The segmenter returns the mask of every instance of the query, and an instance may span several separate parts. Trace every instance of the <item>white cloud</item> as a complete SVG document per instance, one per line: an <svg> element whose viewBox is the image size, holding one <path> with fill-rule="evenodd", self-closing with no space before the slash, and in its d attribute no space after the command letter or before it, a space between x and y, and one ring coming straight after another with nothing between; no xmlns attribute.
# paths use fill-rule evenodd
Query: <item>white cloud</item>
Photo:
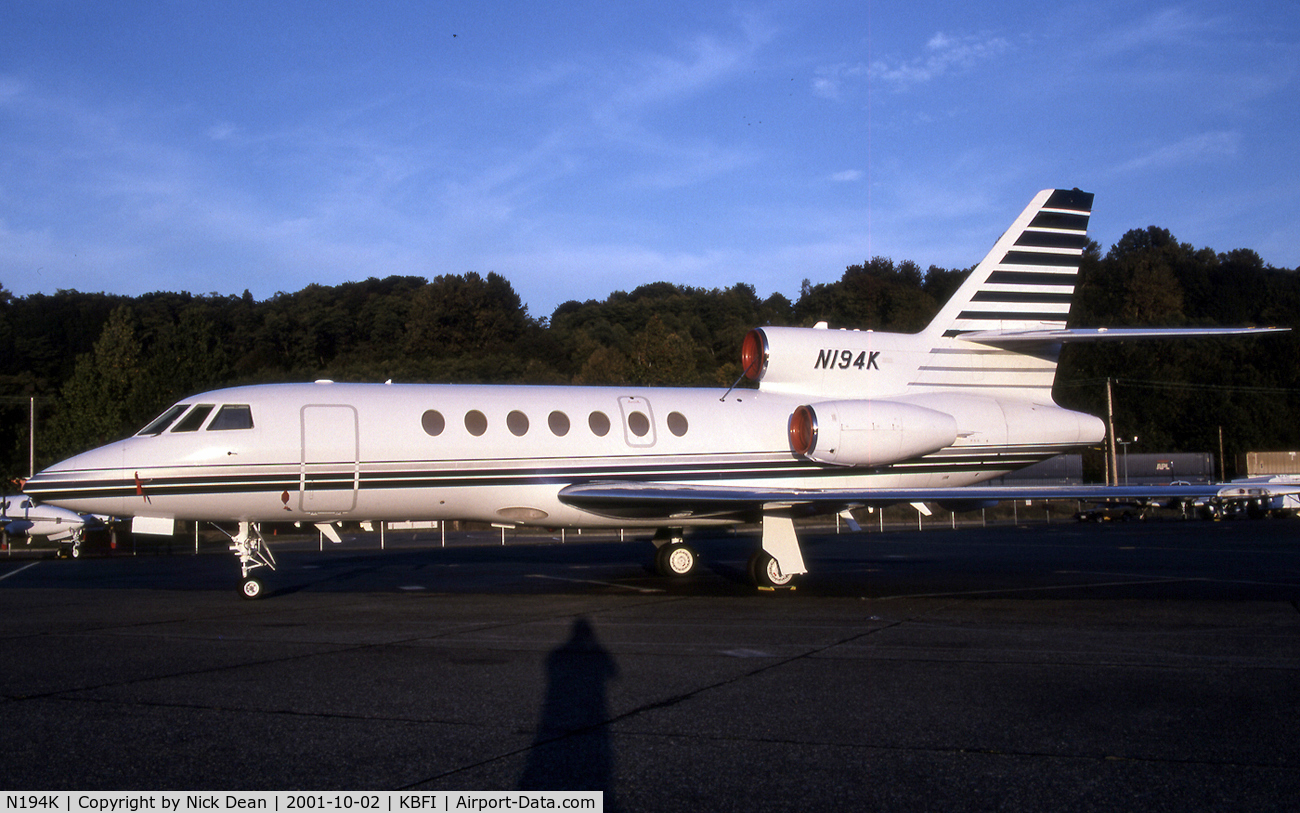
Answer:
<svg viewBox="0 0 1300 813"><path fill-rule="evenodd" d="M629 57L624 53L619 55L619 65L630 66L623 70L604 63L591 73L609 76L613 81L604 97L604 107L596 112L601 116L610 115L617 117L631 113L639 113L649 107L677 103L726 82L751 65L759 52L773 37L774 31L756 18L742 19L737 34L730 37L699 35L682 44L675 53L650 53ZM590 73L582 80L590 83Z"/></svg>
<svg viewBox="0 0 1300 813"><path fill-rule="evenodd" d="M1097 47L1103 52L1116 53L1132 51L1147 51L1154 48L1166 48L1176 45L1183 45L1200 39L1205 35L1221 29L1223 22L1193 17L1186 9L1174 7L1159 10L1128 23L1115 26Z"/></svg>
<svg viewBox="0 0 1300 813"><path fill-rule="evenodd" d="M818 75L814 78L812 88L814 94L822 98L836 100L840 98L842 86L847 82L861 78L869 75L869 68L862 64L840 64L820 68L817 72Z"/></svg>
<svg viewBox="0 0 1300 813"><path fill-rule="evenodd" d="M865 172L855 169L851 169L834 173L830 176L832 181L840 183L856 182L865 177Z"/></svg>
<svg viewBox="0 0 1300 813"><path fill-rule="evenodd" d="M874 61L869 67L869 77L892 85L899 90L904 90L916 85L927 83L947 74L971 69L978 64L995 58L1008 51L1011 46L1007 40L1000 37L952 36L938 31L927 43L924 54L907 60L900 60L892 63L882 60Z"/></svg>
<svg viewBox="0 0 1300 813"><path fill-rule="evenodd" d="M1241 137L1239 133L1230 131L1204 133L1188 137L1176 142L1151 149L1124 162L1117 171L1122 173L1140 170L1165 169L1226 159L1236 158L1240 150Z"/></svg>
<svg viewBox="0 0 1300 813"><path fill-rule="evenodd" d="M932 82L944 76L974 69L979 64L994 59L1012 49L1010 42L1003 37L970 35L958 36L937 32L928 40L922 53L912 58L879 59L868 63L847 63L825 66L818 69L812 83L812 92L817 96L833 100L839 100L846 85L864 80L881 83L897 91L901 91Z"/></svg>
<svg viewBox="0 0 1300 813"><path fill-rule="evenodd" d="M813 80L812 86L814 95L832 99L837 98L838 94L838 82L829 77L823 76L819 76Z"/></svg>

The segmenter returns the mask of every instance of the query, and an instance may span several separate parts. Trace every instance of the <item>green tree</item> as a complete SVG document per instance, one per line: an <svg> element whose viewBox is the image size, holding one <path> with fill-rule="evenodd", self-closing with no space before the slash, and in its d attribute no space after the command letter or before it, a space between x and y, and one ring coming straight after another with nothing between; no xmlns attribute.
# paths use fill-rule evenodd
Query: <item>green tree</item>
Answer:
<svg viewBox="0 0 1300 813"><path fill-rule="evenodd" d="M92 351L78 357L72 377L64 384L50 440L52 451L58 456L70 454L123 437L142 420L137 388L142 376L141 351L129 307L123 306L113 311Z"/></svg>
<svg viewBox="0 0 1300 813"><path fill-rule="evenodd" d="M638 332L632 341L635 349L629 383L650 386L682 386L694 383L697 377L695 355L690 340L675 332L669 331L660 317L656 315L651 317L645 328Z"/></svg>
<svg viewBox="0 0 1300 813"><path fill-rule="evenodd" d="M445 358L474 353L499 353L523 337L530 323L526 308L508 281L493 271L484 278L473 271L462 275L441 275L415 293L406 328L406 351L428 358Z"/></svg>
<svg viewBox="0 0 1300 813"><path fill-rule="evenodd" d="M153 413L185 396L220 385L229 378L229 360L215 327L208 317L196 309L187 309L180 314L178 322L162 325L142 365L142 374L137 386L136 398Z"/></svg>
<svg viewBox="0 0 1300 813"><path fill-rule="evenodd" d="M891 258L877 256L865 263L848 267L838 283L813 286L807 289L795 305L795 315L805 326L824 320L838 327L867 328L900 332L915 332L924 328L939 306L923 288L923 275L915 263L907 261L896 265Z"/></svg>

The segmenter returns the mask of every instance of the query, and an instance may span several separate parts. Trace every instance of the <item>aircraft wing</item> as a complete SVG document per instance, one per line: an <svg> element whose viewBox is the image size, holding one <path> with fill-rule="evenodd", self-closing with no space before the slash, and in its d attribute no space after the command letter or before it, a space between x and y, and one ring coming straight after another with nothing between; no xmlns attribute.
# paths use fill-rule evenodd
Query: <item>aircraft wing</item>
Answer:
<svg viewBox="0 0 1300 813"><path fill-rule="evenodd" d="M1055 500L1064 499L1141 504L1172 500L1203 500L1223 502L1262 499L1300 493L1300 485L1279 483L1143 486L975 486L944 488L822 489L751 488L742 486L677 484L652 482L594 482L567 486L558 494L563 502L607 516L622 518L663 517L685 519L734 517L774 512L793 515L834 512L848 508L909 503L936 503L966 504L1012 500Z"/></svg>

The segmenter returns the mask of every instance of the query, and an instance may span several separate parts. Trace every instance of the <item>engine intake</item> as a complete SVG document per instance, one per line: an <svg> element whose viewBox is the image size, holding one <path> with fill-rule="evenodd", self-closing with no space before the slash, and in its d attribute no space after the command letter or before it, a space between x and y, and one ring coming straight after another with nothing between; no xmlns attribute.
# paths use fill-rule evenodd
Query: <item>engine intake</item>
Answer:
<svg viewBox="0 0 1300 813"><path fill-rule="evenodd" d="M766 372L769 358L769 348L766 335L762 329L756 328L751 330L745 335L741 349L741 356L743 375L747 378L756 382L761 380Z"/></svg>
<svg viewBox="0 0 1300 813"><path fill-rule="evenodd" d="M933 452L951 445L957 438L957 424L953 416L943 412L906 403L883 400L848 400L823 402L798 406L790 417L788 429L791 448L796 454L819 463L844 466L881 466Z"/></svg>

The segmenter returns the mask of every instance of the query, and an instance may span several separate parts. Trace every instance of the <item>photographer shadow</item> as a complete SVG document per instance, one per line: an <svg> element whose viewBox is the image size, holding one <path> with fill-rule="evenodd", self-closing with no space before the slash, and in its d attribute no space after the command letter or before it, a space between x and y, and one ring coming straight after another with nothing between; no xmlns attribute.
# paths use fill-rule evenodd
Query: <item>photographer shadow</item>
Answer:
<svg viewBox="0 0 1300 813"><path fill-rule="evenodd" d="M518 784L520 790L583 790L604 791L604 810L617 810L613 793L614 758L608 726L607 683L618 676L617 663L600 644L589 621L579 617L573 623L569 640L549 653L546 660L547 690L528 760Z"/></svg>

